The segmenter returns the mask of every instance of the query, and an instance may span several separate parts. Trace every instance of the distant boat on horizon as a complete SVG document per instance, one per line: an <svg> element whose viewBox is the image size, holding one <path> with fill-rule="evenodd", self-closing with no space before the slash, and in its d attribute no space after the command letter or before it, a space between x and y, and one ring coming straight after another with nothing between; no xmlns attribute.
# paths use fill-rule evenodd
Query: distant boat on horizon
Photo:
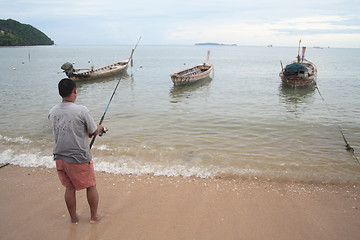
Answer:
<svg viewBox="0 0 360 240"><path fill-rule="evenodd" d="M195 45L206 45L221 46L237 46L237 44L230 44L216 43L195 43Z"/></svg>

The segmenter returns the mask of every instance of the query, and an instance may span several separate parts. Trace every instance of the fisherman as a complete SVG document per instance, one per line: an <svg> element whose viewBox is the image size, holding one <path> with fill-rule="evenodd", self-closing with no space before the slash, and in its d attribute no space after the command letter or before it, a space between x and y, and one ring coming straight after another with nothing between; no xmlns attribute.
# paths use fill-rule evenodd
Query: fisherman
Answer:
<svg viewBox="0 0 360 240"><path fill-rule="evenodd" d="M87 189L87 199L89 204L91 216L90 223L95 223L100 220L97 212L99 199L91 153L90 154L89 138L95 136L104 130L104 127L95 123L88 110L85 106L74 104L77 97L77 91L75 82L67 78L60 80L58 87L59 93L62 98L62 102L54 106L50 111L48 117L52 126L55 142L53 153L59 178L63 186L65 186L65 201L71 218L71 222L76 223L80 220L76 212L76 191Z"/></svg>

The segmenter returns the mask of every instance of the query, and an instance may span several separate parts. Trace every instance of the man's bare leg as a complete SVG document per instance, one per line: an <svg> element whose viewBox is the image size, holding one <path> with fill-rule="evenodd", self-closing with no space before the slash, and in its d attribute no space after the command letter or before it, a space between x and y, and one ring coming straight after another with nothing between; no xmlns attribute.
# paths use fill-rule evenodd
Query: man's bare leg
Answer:
<svg viewBox="0 0 360 240"><path fill-rule="evenodd" d="M99 198L98 192L96 186L97 185L87 188L87 198L90 208L91 217L90 219L90 223L95 223L99 221L100 219L97 213Z"/></svg>
<svg viewBox="0 0 360 240"><path fill-rule="evenodd" d="M76 213L76 191L74 188L66 187L65 194L65 200L68 210L69 213L71 218L71 222L73 223L77 223L79 219Z"/></svg>

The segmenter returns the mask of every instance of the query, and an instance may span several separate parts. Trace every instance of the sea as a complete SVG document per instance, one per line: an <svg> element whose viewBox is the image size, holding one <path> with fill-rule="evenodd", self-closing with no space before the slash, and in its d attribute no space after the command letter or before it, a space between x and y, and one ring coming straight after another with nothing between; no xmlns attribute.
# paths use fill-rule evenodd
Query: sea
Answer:
<svg viewBox="0 0 360 240"><path fill-rule="evenodd" d="M109 105L103 123L109 130L104 136L96 138L92 151L95 170L118 174L191 177L208 178L261 179L273 181L290 181L312 183L354 184L360 183L360 124L360 49L322 48L308 47L304 56L318 67L317 87L298 88L294 89L283 85L279 76L281 67L294 60L298 53L297 47L205 46L194 45L178 46L144 45L140 43L134 51L133 67L129 67L127 73L98 80L77 83L78 95L76 103L87 107L97 123ZM59 67L66 62L73 63L75 68L101 67L129 57L134 46L127 45L109 46L55 46L15 47L0 47L0 164L8 163L25 167L55 168L52 153L54 141L48 118L50 108L61 101L57 88L58 82L66 76ZM190 85L174 86L170 77L171 73L205 62L210 50L210 61L215 67L209 78ZM354 152L345 150L346 142L353 148ZM110 103L110 98L118 82L118 87Z"/></svg>

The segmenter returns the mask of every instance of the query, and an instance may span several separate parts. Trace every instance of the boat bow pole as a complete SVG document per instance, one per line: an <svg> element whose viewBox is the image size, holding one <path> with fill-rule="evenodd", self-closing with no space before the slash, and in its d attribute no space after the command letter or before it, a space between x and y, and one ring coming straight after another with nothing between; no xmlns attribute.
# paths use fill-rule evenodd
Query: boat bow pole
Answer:
<svg viewBox="0 0 360 240"><path fill-rule="evenodd" d="M107 111L112 100L114 95L115 95L116 91L121 80L123 75L121 75L120 79L118 81L112 94L105 110L103 114L99 123L99 125L101 125L105 117ZM134 48L132 51L127 63L127 65L129 64L132 58L134 52L141 38L142 37L140 37L137 42ZM95 141L96 137L96 135L94 135L91 141L90 145L90 149L91 149ZM99 135L101 136L104 131L102 131Z"/></svg>

